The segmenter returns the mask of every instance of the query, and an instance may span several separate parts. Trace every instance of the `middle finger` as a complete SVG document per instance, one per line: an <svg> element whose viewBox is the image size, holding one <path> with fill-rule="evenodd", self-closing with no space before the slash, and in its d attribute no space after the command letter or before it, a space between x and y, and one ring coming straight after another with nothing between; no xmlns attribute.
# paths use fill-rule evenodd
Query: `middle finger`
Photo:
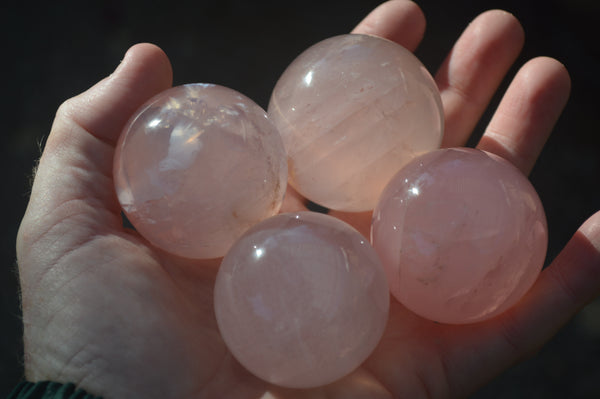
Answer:
<svg viewBox="0 0 600 399"><path fill-rule="evenodd" d="M518 20L512 15L504 11L492 10L479 15L464 31L443 63L435 77L443 102L445 117L445 130L442 147L460 146L464 145L502 80L517 57L524 43L524 32Z"/></svg>

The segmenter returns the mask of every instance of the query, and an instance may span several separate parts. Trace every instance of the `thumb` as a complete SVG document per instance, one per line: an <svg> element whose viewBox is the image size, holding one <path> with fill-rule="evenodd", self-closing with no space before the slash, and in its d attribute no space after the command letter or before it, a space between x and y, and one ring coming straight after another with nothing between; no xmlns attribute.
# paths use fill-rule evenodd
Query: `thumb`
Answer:
<svg viewBox="0 0 600 399"><path fill-rule="evenodd" d="M120 224L120 212L113 185L112 170L114 147L123 127L134 111L152 96L170 87L172 80L172 70L168 59L162 50L152 44L139 44L130 48L116 71L85 92L64 102L59 108L37 169L29 203L17 237L17 255L24 255L24 249L31 251L34 244L44 238L44 242L60 242L66 245L67 236L80 240L85 239L86 232L93 236L103 227Z"/></svg>
<svg viewBox="0 0 600 399"><path fill-rule="evenodd" d="M152 96L170 87L172 83L172 71L170 63L164 52L156 46L148 43L136 44L128 50L118 68L109 76L101 81L85 92L66 101L60 108L51 133L57 141L66 138L65 128L67 124L74 123L84 131L111 145L116 142L124 125L136 109Z"/></svg>

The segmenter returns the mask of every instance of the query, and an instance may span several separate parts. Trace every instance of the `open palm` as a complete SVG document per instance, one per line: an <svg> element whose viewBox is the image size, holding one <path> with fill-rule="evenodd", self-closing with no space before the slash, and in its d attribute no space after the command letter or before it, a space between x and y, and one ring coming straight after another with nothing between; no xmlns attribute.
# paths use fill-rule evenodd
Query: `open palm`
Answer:
<svg viewBox="0 0 600 399"><path fill-rule="evenodd" d="M112 179L112 162L115 143L127 119L143 101L171 86L171 67L165 54L153 45L145 44L132 47L117 70L88 91L64 103L59 110L39 165L28 208L17 241L22 294L27 379L73 382L93 393L110 398L303 398L463 397L542 345L583 305L600 292L600 213L593 216L580 229L552 265L544 271L528 295L511 310L487 322L463 326L440 325L417 317L392 299L389 322L384 337L372 356L355 373L333 384L313 390L288 390L268 385L248 373L231 357L220 338L213 312L213 287L219 261L194 261L167 254L148 245L137 233L123 228ZM445 108L446 128L444 146L463 146L523 44L523 31L514 17L500 10L483 13L467 28L436 75ZM568 97L570 82L565 68L555 60L540 57L525 64L514 79L478 146L504 157L528 174ZM395 0L379 6L354 31L384 36L414 50L423 35L425 20L417 5L405 0ZM368 235L370 215L331 212ZM282 211L306 210L304 200L289 190Z"/></svg>

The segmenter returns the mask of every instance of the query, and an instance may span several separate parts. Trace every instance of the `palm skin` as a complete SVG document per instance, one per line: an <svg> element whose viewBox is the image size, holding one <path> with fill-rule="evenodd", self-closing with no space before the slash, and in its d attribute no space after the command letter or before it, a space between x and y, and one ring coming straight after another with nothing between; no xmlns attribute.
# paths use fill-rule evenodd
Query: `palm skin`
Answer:
<svg viewBox="0 0 600 399"><path fill-rule="evenodd" d="M149 97L171 86L171 67L165 54L155 46L143 44L132 47L117 70L90 90L64 103L59 109L37 171L30 202L16 241L22 290L26 374L29 380L50 380L75 383L90 392L110 398L320 398L432 398L463 397L541 346L577 311L600 293L600 212L586 221L551 266L544 270L534 287L513 309L487 322L463 326L440 325L417 317L392 299L389 322L383 339L371 357L355 373L331 385L311 390L288 390L271 386L250 375L231 357L220 338L213 312L212 291L219 261L194 261L178 258L151 247L134 232L123 228L112 179L112 161L115 143L128 117ZM467 28L436 75L445 108L446 126L445 147L464 144L504 75L517 56L523 42L523 31L514 17L498 10L482 14ZM528 62L517 74L477 147L505 156L527 175L568 98L570 83L566 69L554 59L540 58ZM382 4L361 22L354 31L384 36L414 50L423 35L425 20L417 6L408 0L397 0ZM368 235L370 215L331 212ZM289 190L282 212L306 209L302 198Z"/></svg>

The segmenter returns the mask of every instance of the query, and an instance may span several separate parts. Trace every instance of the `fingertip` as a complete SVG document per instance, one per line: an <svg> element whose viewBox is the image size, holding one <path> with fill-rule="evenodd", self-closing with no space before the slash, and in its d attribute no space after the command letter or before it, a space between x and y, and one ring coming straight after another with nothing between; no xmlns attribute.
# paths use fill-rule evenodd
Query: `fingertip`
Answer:
<svg viewBox="0 0 600 399"><path fill-rule="evenodd" d="M390 0L383 3L377 7L362 20L353 31L353 33L367 34L382 37L395 42L403 46L412 51L415 50L422 39L425 31L426 23L425 15L417 4L409 0Z"/></svg>
<svg viewBox="0 0 600 399"><path fill-rule="evenodd" d="M600 212L596 212L596 213L586 220L580 228L579 231L589 242L598 252L598 268L600 271Z"/></svg>
<svg viewBox="0 0 600 399"><path fill-rule="evenodd" d="M482 28L490 24L494 24L497 28L502 29L507 32L511 32L514 45L518 43L521 48L525 40L525 30L517 17L513 14L505 10L499 9L492 9L482 13L472 22L481 24Z"/></svg>
<svg viewBox="0 0 600 399"><path fill-rule="evenodd" d="M560 112L566 103L570 94L571 88L571 78L566 66L559 61L553 58L544 56L540 56L530 60L523 66L519 72L523 80L528 86L539 88L540 95L544 94L554 99L552 103L554 107L558 107L556 111Z"/></svg>
<svg viewBox="0 0 600 399"><path fill-rule="evenodd" d="M158 46L148 43L140 43L129 48L120 64L113 73L83 93L66 101L62 106L57 119L64 121L70 119L89 133L105 142L113 143L117 140L123 126L136 109L153 96L172 86L172 68L168 57Z"/></svg>
<svg viewBox="0 0 600 399"><path fill-rule="evenodd" d="M121 62L115 72L119 72L123 69L127 69L131 67L138 68L152 67L152 70L146 71L146 73L151 73L163 79L159 83L161 87L172 85L172 79L173 73L171 64L167 55L159 46L151 43L138 43L130 47L126 52Z"/></svg>

